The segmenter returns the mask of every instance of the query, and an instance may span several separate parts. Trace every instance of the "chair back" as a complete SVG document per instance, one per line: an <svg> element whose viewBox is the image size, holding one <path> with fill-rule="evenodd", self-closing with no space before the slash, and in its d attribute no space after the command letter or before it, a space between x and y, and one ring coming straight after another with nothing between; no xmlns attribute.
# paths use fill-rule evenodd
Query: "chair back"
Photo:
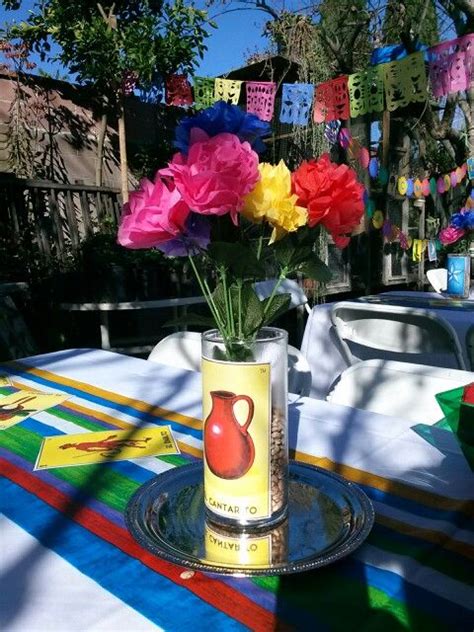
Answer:
<svg viewBox="0 0 474 632"><path fill-rule="evenodd" d="M297 281L289 279L283 279L279 285L276 291L277 294L290 294L291 298L289 309L303 306L309 314L310 310L308 303L308 299L302 287L300 287ZM254 288L257 295L260 300L267 298L271 295L278 279L271 279L269 280L261 281L254 284Z"/></svg>
<svg viewBox="0 0 474 632"><path fill-rule="evenodd" d="M195 371L201 371L201 334L197 332L188 331L172 333L157 343L149 355L147 359L151 361L168 365L178 368Z"/></svg>
<svg viewBox="0 0 474 632"><path fill-rule="evenodd" d="M332 403L339 404L387 415L402 417L415 422L426 423L437 422L443 415L435 397L436 394L459 387L474 381L474 373L459 370L384 360L369 360L360 362L344 370L326 398Z"/></svg>
<svg viewBox="0 0 474 632"><path fill-rule="evenodd" d="M346 362L350 365L362 360L377 359L394 360L436 366L462 369L466 368L460 345L455 332L451 325L435 313L427 310L396 306L379 305L350 302L341 302L335 304L331 312L331 321Z"/></svg>
<svg viewBox="0 0 474 632"><path fill-rule="evenodd" d="M433 288L437 293L441 293L447 290L447 268L437 268L435 269L431 269L426 272L427 279Z"/></svg>
<svg viewBox="0 0 474 632"><path fill-rule="evenodd" d="M147 360L183 369L201 372L201 333L186 331L173 333L157 343L151 352ZM300 351L288 344L288 388L290 392L305 396L309 395L311 384L311 370L306 359Z"/></svg>
<svg viewBox="0 0 474 632"><path fill-rule="evenodd" d="M470 370L474 372L474 324L469 327L469 328L466 334L466 346L469 360L470 364Z"/></svg>

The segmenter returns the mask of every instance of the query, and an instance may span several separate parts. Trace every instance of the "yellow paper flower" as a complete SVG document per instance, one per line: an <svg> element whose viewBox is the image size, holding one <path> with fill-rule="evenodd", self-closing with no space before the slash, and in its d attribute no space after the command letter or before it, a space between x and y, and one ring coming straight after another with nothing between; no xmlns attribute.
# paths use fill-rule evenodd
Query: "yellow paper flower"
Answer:
<svg viewBox="0 0 474 632"><path fill-rule="evenodd" d="M296 230L307 222L307 212L305 208L297 205L297 195L291 194L291 173L282 159L277 166L266 163L259 163L260 180L250 194L245 197L242 213L247 219L255 223L266 221L273 227L270 243L282 238L285 234Z"/></svg>

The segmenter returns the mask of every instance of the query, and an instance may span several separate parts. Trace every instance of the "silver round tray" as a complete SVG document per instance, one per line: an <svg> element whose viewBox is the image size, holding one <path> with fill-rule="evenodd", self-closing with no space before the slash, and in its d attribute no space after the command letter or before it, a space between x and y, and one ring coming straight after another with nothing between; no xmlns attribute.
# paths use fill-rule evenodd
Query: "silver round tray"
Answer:
<svg viewBox="0 0 474 632"><path fill-rule="evenodd" d="M287 574L304 571L327 565L348 555L361 545L371 530L374 519L374 511L371 502L360 488L338 475L318 467L291 461L289 471L289 507L288 516L283 523L268 531L239 533L223 530L207 521L203 501L203 465L199 463L179 467L165 472L140 487L132 497L125 512L127 526L134 538L145 548L160 557L185 567L217 573L242 576Z"/></svg>

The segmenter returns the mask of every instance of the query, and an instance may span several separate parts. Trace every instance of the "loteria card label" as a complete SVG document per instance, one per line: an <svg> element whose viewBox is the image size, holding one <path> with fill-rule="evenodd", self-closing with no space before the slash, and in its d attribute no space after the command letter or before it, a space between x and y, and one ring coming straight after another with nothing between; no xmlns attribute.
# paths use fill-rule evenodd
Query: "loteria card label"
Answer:
<svg viewBox="0 0 474 632"><path fill-rule="evenodd" d="M4 375L0 375L0 387L11 386L11 382L8 376Z"/></svg>
<svg viewBox="0 0 474 632"><path fill-rule="evenodd" d="M132 459L151 456L175 454L180 452L169 426L115 431L114 430L47 437L43 440L34 469L38 470Z"/></svg>
<svg viewBox="0 0 474 632"><path fill-rule="evenodd" d="M62 394L44 394L39 392L21 391L0 398L0 430L6 429L28 418L35 414L55 406L67 400L70 396Z"/></svg>
<svg viewBox="0 0 474 632"><path fill-rule="evenodd" d="M271 484L270 461L271 436L270 381L270 363L251 363L223 362L203 358L202 368L204 436L204 503L211 511L224 517L253 521L271 516Z"/></svg>

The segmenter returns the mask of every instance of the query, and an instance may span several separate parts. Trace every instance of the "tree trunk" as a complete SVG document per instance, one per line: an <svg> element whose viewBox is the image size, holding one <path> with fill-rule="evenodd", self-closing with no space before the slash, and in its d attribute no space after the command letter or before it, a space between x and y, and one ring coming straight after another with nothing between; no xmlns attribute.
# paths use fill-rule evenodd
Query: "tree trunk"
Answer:
<svg viewBox="0 0 474 632"><path fill-rule="evenodd" d="M123 98L122 94L120 97L120 103L118 123L119 146L120 156L121 189L122 195L122 203L127 203L129 198L128 189L128 166L126 144L125 112Z"/></svg>
<svg viewBox="0 0 474 632"><path fill-rule="evenodd" d="M104 151L104 147L107 129L107 115L105 112L101 117L98 133L97 140L97 153L96 158L95 181L96 186L100 187L103 186L103 173Z"/></svg>

